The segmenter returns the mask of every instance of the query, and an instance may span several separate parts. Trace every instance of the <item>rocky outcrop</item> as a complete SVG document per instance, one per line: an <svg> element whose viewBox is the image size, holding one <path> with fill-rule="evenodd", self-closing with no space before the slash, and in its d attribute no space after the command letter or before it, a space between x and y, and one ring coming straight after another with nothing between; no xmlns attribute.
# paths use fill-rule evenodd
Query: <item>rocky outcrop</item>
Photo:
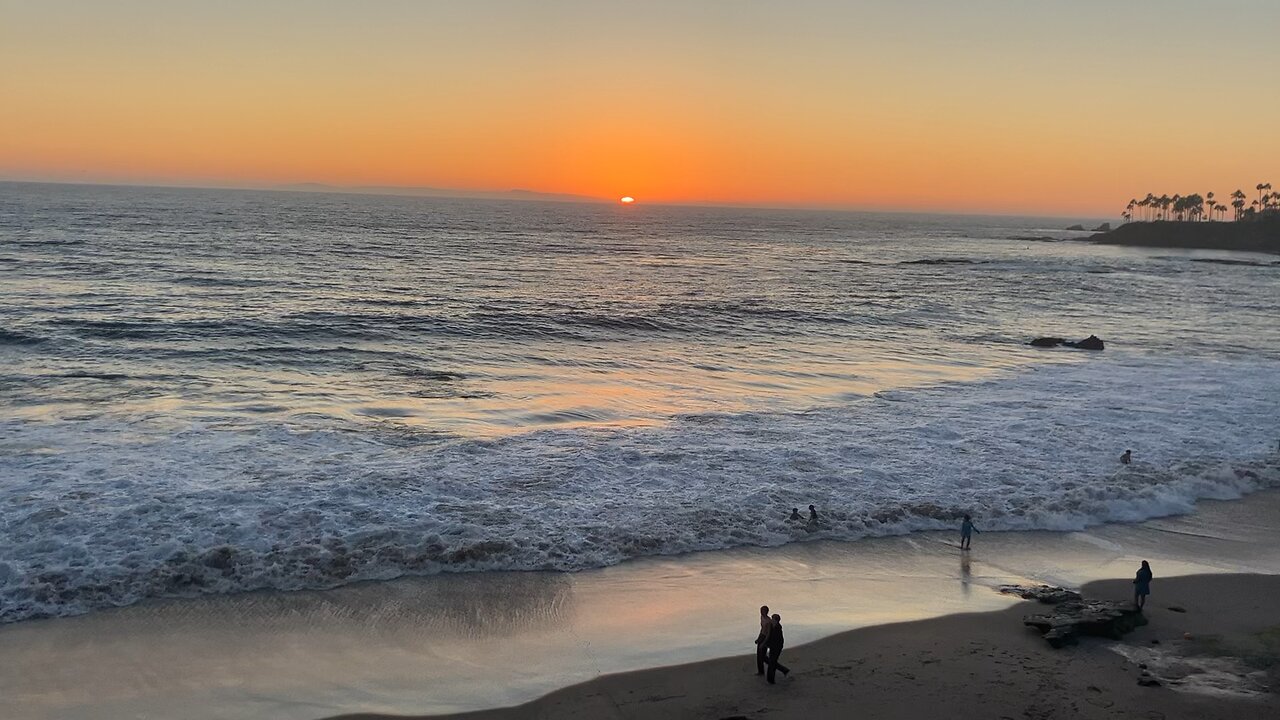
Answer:
<svg viewBox="0 0 1280 720"><path fill-rule="evenodd" d="M1105 347L1104 341L1095 335L1090 335L1089 337L1078 341L1069 341L1062 338L1054 337L1039 337L1032 340L1029 345L1036 347L1056 347L1060 346L1091 350L1103 350Z"/></svg>
<svg viewBox="0 0 1280 720"><path fill-rule="evenodd" d="M1237 222L1175 222L1165 221L1124 223L1110 231L1092 237L1090 241L1103 244L1179 248L1203 248L1280 254L1280 212L1263 217Z"/></svg>
<svg viewBox="0 0 1280 720"><path fill-rule="evenodd" d="M1058 602L1051 613L1029 615L1024 618L1024 624L1041 632L1052 647L1058 648L1077 643L1080 636L1095 636L1113 639L1119 639L1136 628L1148 624L1145 616L1130 603L1079 599Z"/></svg>
<svg viewBox="0 0 1280 720"><path fill-rule="evenodd" d="M1105 222L1093 229L1093 232L1110 232L1112 228L1109 222Z"/></svg>
<svg viewBox="0 0 1280 720"><path fill-rule="evenodd" d="M1023 599L1034 600L1047 604L1058 604L1066 602L1078 602L1082 600L1079 593L1062 588L1044 585L1038 586L1002 585L999 589L1001 593L1015 595Z"/></svg>
<svg viewBox="0 0 1280 720"><path fill-rule="evenodd" d="M1025 616L1024 624L1041 632L1052 647L1057 648L1076 643L1081 635L1106 637L1116 639L1138 627L1147 624L1146 618L1132 604L1109 601L1085 600L1079 593L1054 586L1033 586L1005 585L1000 587L1000 592L1055 606L1051 612Z"/></svg>
<svg viewBox="0 0 1280 720"><path fill-rule="evenodd" d="M1068 231L1086 231L1085 226L1078 224L1076 224L1065 228Z"/></svg>

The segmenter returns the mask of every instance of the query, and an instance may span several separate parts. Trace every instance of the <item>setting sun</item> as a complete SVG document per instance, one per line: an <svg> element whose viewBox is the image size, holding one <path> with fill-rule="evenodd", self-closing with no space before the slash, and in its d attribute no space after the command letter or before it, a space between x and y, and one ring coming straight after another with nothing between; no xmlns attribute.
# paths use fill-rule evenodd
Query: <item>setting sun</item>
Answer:
<svg viewBox="0 0 1280 720"><path fill-rule="evenodd" d="M634 198L630 196L625 196L620 198L620 202L624 204L631 204L635 202Z"/></svg>

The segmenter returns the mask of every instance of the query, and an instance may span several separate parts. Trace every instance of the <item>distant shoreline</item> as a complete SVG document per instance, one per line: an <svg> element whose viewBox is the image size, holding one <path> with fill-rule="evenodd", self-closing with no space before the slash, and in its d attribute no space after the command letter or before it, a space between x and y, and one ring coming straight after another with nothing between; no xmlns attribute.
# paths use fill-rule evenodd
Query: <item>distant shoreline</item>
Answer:
<svg viewBox="0 0 1280 720"><path fill-rule="evenodd" d="M1099 244L1115 245L1196 249L1211 249L1268 253L1280 255L1280 219L1268 218L1259 220L1232 222L1181 222L1171 221L1131 222L1091 237L1090 241Z"/></svg>

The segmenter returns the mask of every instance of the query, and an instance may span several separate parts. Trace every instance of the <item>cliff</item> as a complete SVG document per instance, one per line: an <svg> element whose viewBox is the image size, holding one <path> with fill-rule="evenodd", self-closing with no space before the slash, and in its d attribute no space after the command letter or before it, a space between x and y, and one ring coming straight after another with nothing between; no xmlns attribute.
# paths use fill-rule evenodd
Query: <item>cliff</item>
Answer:
<svg viewBox="0 0 1280 720"><path fill-rule="evenodd" d="M1179 248L1195 248L1262 252L1280 254L1280 214L1264 218L1237 222L1131 222L1104 233L1091 237L1092 241L1103 244Z"/></svg>

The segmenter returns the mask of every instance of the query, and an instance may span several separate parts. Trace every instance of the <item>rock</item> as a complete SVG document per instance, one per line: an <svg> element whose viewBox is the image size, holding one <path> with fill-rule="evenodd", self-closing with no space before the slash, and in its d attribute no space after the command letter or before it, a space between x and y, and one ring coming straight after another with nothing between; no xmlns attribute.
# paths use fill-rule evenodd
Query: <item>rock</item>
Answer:
<svg viewBox="0 0 1280 720"><path fill-rule="evenodd" d="M1187 613L1186 609L1180 606L1169 606L1167 609L1173 612L1182 613Z"/></svg>
<svg viewBox="0 0 1280 720"><path fill-rule="evenodd" d="M1159 687L1162 683L1155 677L1147 675L1138 678L1137 684L1146 687Z"/></svg>
<svg viewBox="0 0 1280 720"><path fill-rule="evenodd" d="M999 589L1000 593L1016 595L1021 598L1035 600L1047 604L1057 604L1065 602L1081 602L1081 596L1076 592L1057 587L1044 585L1038 586L1002 585Z"/></svg>
<svg viewBox="0 0 1280 720"><path fill-rule="evenodd" d="M1029 345L1036 347L1056 347L1067 342L1066 339L1054 337L1040 337L1032 340Z"/></svg>
<svg viewBox="0 0 1280 720"><path fill-rule="evenodd" d="M1081 224L1076 224L1066 228L1067 231L1085 231L1085 229Z"/></svg>
<svg viewBox="0 0 1280 720"><path fill-rule="evenodd" d="M1093 232L1111 232L1111 226L1109 222L1105 222L1093 229Z"/></svg>
<svg viewBox="0 0 1280 720"><path fill-rule="evenodd" d="M1156 645L1160 644L1160 640L1156 639L1152 639L1150 642L1152 643L1150 644Z"/></svg>
<svg viewBox="0 0 1280 720"><path fill-rule="evenodd" d="M1090 335L1089 337L1077 342L1067 342L1063 345L1080 349L1097 350L1103 350L1105 346L1103 341L1095 335Z"/></svg>
<svg viewBox="0 0 1280 720"><path fill-rule="evenodd" d="M1052 613L1026 616L1023 623L1041 632L1052 647L1057 648L1076 643L1081 635L1106 637L1112 639L1118 639L1135 628L1147 624L1146 618L1131 603L1110 601L1082 600L1077 595L1077 599L1064 601L1056 605Z"/></svg>
<svg viewBox="0 0 1280 720"><path fill-rule="evenodd" d="M1105 348L1104 341L1094 335L1088 337L1079 341L1069 341L1062 338L1049 336L1043 337L1038 337L1029 342L1029 345L1036 347L1054 347L1061 346L1091 350L1102 350Z"/></svg>

